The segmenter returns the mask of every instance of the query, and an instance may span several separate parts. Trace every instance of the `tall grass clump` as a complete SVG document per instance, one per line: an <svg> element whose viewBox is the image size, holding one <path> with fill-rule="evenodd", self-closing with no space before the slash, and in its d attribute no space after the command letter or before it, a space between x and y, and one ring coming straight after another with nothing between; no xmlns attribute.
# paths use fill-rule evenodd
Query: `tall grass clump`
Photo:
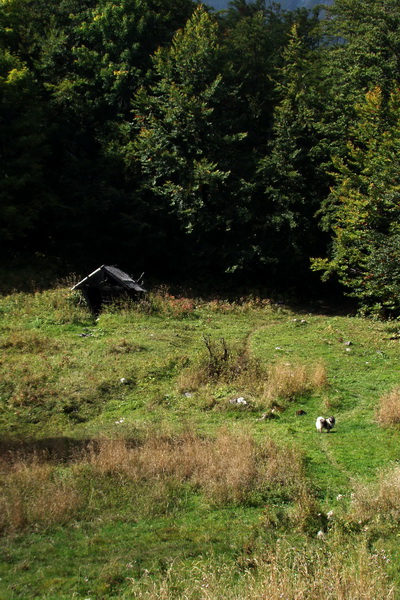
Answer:
<svg viewBox="0 0 400 600"><path fill-rule="evenodd" d="M400 465L396 464L387 469L383 470L379 475L376 482L368 483L358 483L353 491L352 496L349 513L349 517L352 522L361 525L365 525L369 523L374 524L379 528L382 524L397 526L400 519Z"/></svg>
<svg viewBox="0 0 400 600"><path fill-rule="evenodd" d="M0 529L4 531L13 531L32 526L47 526L56 523L68 522L77 512L81 504L81 498L74 481L69 477L61 477L55 466L40 460L35 456L29 460L23 459L17 459L10 465L3 462L1 466L0 477Z"/></svg>
<svg viewBox="0 0 400 600"><path fill-rule="evenodd" d="M174 295L170 293L167 287L162 286L146 294L148 295L137 303L130 303L130 308L138 312L149 315L158 315L165 318L182 319L196 317L197 302L192 298L182 295Z"/></svg>
<svg viewBox="0 0 400 600"><path fill-rule="evenodd" d="M296 364L280 361L273 365L269 370L267 376L267 380L264 386L263 401L270 404L274 401L291 401L300 396L306 395L315 391L320 391L324 389L328 386L328 379L325 365L319 363L312 365Z"/></svg>
<svg viewBox="0 0 400 600"><path fill-rule="evenodd" d="M61 288L56 288L44 291L36 291L32 293L17 293L1 298L1 310L7 318L10 323L15 320L20 325L22 324L33 329L39 329L45 325L58 325L92 323L93 318L85 305L78 296L69 289Z"/></svg>
<svg viewBox="0 0 400 600"><path fill-rule="evenodd" d="M178 436L160 435L152 435L141 444L132 446L124 440L102 440L97 447L92 449L86 459L96 473L125 477L137 481L158 481L162 479L172 478L176 481L189 483L204 494L212 504L221 506L228 503L241 503L254 502L256 497L265 497L271 487L284 488L289 495L300 486L305 476L302 456L292 449L278 446L270 441L262 445L257 444L249 434L234 434L223 428L214 439L202 437L190 432Z"/></svg>
<svg viewBox="0 0 400 600"><path fill-rule="evenodd" d="M395 600L395 588L390 584L383 564L377 564L373 557L363 545L355 546L313 547L309 545L296 548L283 541L262 556L252 558L256 569L247 569L239 575L236 566L212 562L194 564L189 570L180 564L171 564L161 580L155 580L149 575L139 580L131 580L130 593L139 600L168 600L172 598L179 600L248 600L344 600Z"/></svg>
<svg viewBox="0 0 400 600"><path fill-rule="evenodd" d="M263 506L270 494L289 500L297 497L306 483L303 456L293 448L278 446L271 440L259 445L248 433L234 433L222 428L214 438L207 438L190 431L175 435L161 432L151 432L142 439L131 440L102 438L68 449L68 454L57 455L46 451L29 453L29 448L5 451L0 466L0 529L7 531L19 530L32 526L41 527L95 514L100 510L119 507L138 518L151 514L159 514L176 508L187 493L201 494L211 506L244 505ZM126 498L138 498L130 507L126 505Z"/></svg>
<svg viewBox="0 0 400 600"><path fill-rule="evenodd" d="M379 405L376 415L377 421L383 426L400 425L400 386L396 386L391 390L389 391L380 398Z"/></svg>

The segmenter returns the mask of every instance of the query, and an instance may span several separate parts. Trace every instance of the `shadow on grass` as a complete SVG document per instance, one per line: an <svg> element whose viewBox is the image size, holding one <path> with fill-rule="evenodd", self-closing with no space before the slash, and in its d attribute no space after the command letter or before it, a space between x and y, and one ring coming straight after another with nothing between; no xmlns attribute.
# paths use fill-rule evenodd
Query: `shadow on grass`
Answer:
<svg viewBox="0 0 400 600"><path fill-rule="evenodd" d="M60 461L62 462L71 460L80 452L88 449L89 445L93 445L93 440L89 439L76 439L68 437L57 437L38 439L13 439L2 437L0 440L0 458L3 460L13 460L14 457L23 458L27 458L35 455L50 461Z"/></svg>

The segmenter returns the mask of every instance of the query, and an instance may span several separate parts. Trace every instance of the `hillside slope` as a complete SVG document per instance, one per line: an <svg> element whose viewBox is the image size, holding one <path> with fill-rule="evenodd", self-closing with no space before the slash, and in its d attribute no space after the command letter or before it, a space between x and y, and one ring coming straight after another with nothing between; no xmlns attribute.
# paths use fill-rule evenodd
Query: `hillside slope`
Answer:
<svg viewBox="0 0 400 600"><path fill-rule="evenodd" d="M399 330L397 323L376 322L342 314L325 314L321 306L296 311L267 299L253 298L233 302L176 296L163 289L139 304L112 306L95 319L68 289L60 288L41 293L0 296L0 378L0 530L3 536L0 553L0 597L5 600L87 598L129 600L201 599L254 600L260 597L323 600L354 598L361 600L395 600L399 574L398 546L400 503L399 435L400 395L398 386ZM316 433L315 417L334 414L337 423L332 433Z"/></svg>

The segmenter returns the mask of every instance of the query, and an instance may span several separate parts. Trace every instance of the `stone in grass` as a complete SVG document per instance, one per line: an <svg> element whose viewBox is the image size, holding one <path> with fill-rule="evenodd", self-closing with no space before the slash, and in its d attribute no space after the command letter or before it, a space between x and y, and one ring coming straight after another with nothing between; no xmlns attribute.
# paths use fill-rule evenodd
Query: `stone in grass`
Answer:
<svg viewBox="0 0 400 600"><path fill-rule="evenodd" d="M237 397L239 398L234 398L230 400L230 404L246 406L249 403L242 397Z"/></svg>

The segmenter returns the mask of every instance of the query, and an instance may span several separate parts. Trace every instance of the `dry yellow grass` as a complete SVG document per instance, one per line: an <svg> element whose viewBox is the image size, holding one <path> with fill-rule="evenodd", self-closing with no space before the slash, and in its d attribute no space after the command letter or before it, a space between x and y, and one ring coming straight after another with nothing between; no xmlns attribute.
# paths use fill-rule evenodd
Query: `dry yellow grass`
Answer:
<svg viewBox="0 0 400 600"><path fill-rule="evenodd" d="M297 397L315 390L321 390L327 388L328 382L326 368L321 362L314 365L308 366L300 364L293 364L286 362L278 362L271 367L268 373L268 377L264 387L263 400L269 402L280 399L285 400L292 400Z"/></svg>
<svg viewBox="0 0 400 600"><path fill-rule="evenodd" d="M313 366L309 374L310 383L313 388L318 390L322 390L328 388L329 384L326 366L323 362L319 362Z"/></svg>
<svg viewBox="0 0 400 600"><path fill-rule="evenodd" d="M12 464L2 468L3 472L0 476L0 530L17 530L29 525L47 525L67 521L80 507L81 499L73 481L58 477L55 466L48 463L44 463L34 458L33 460L17 460Z"/></svg>
<svg viewBox="0 0 400 600"><path fill-rule="evenodd" d="M177 600L227 600L383 600L395 600L395 587L390 584L382 566L377 564L363 546L357 548L341 547L330 549L315 549L290 547L283 543L261 557L251 560L257 569L248 569L238 578L233 567L214 565L195 564L189 573L181 570L179 565L172 564L161 581L156 582L150 577L145 577L140 580L131 580L132 595L139 600L169 600L173 598Z"/></svg>
<svg viewBox="0 0 400 600"><path fill-rule="evenodd" d="M81 507L91 512L91 490L101 489L105 478L114 477L119 483L124 482L139 489L150 485L151 491L148 501L150 512L168 504L172 492L187 484L202 492L211 504L222 506L228 503L246 503L254 493L263 494L272 486L286 490L287 495L296 498L305 485L305 473L302 455L294 449L280 446L271 441L258 445L248 433L234 433L222 428L215 438L205 438L191 431L178 435L151 432L143 439L134 443L123 439L102 439L94 441L87 447L57 456L47 452L29 454L28 448L8 452L0 465L0 529L13 531L32 525L44 526L65 521L75 516ZM104 493L113 493L114 485Z"/></svg>
<svg viewBox="0 0 400 600"><path fill-rule="evenodd" d="M389 469L381 472L376 483L356 485L352 496L349 518L358 523L363 523L377 519L381 522L390 520L397 524L400 518L400 466L396 464Z"/></svg>
<svg viewBox="0 0 400 600"><path fill-rule="evenodd" d="M384 426L396 425L400 424L400 386L397 386L385 394L380 398L379 405L376 416L379 423Z"/></svg>
<svg viewBox="0 0 400 600"><path fill-rule="evenodd" d="M200 488L213 503L243 502L251 492L266 484L285 486L292 489L298 489L305 477L302 456L293 449L278 446L269 440L260 446L248 434L234 434L223 428L215 439L205 438L191 432L178 436L154 435L145 440L143 444L131 447L123 440L102 440L97 448L90 451L87 459L94 471L103 474L120 474L135 480L157 480L168 477L184 482L189 482Z"/></svg>

